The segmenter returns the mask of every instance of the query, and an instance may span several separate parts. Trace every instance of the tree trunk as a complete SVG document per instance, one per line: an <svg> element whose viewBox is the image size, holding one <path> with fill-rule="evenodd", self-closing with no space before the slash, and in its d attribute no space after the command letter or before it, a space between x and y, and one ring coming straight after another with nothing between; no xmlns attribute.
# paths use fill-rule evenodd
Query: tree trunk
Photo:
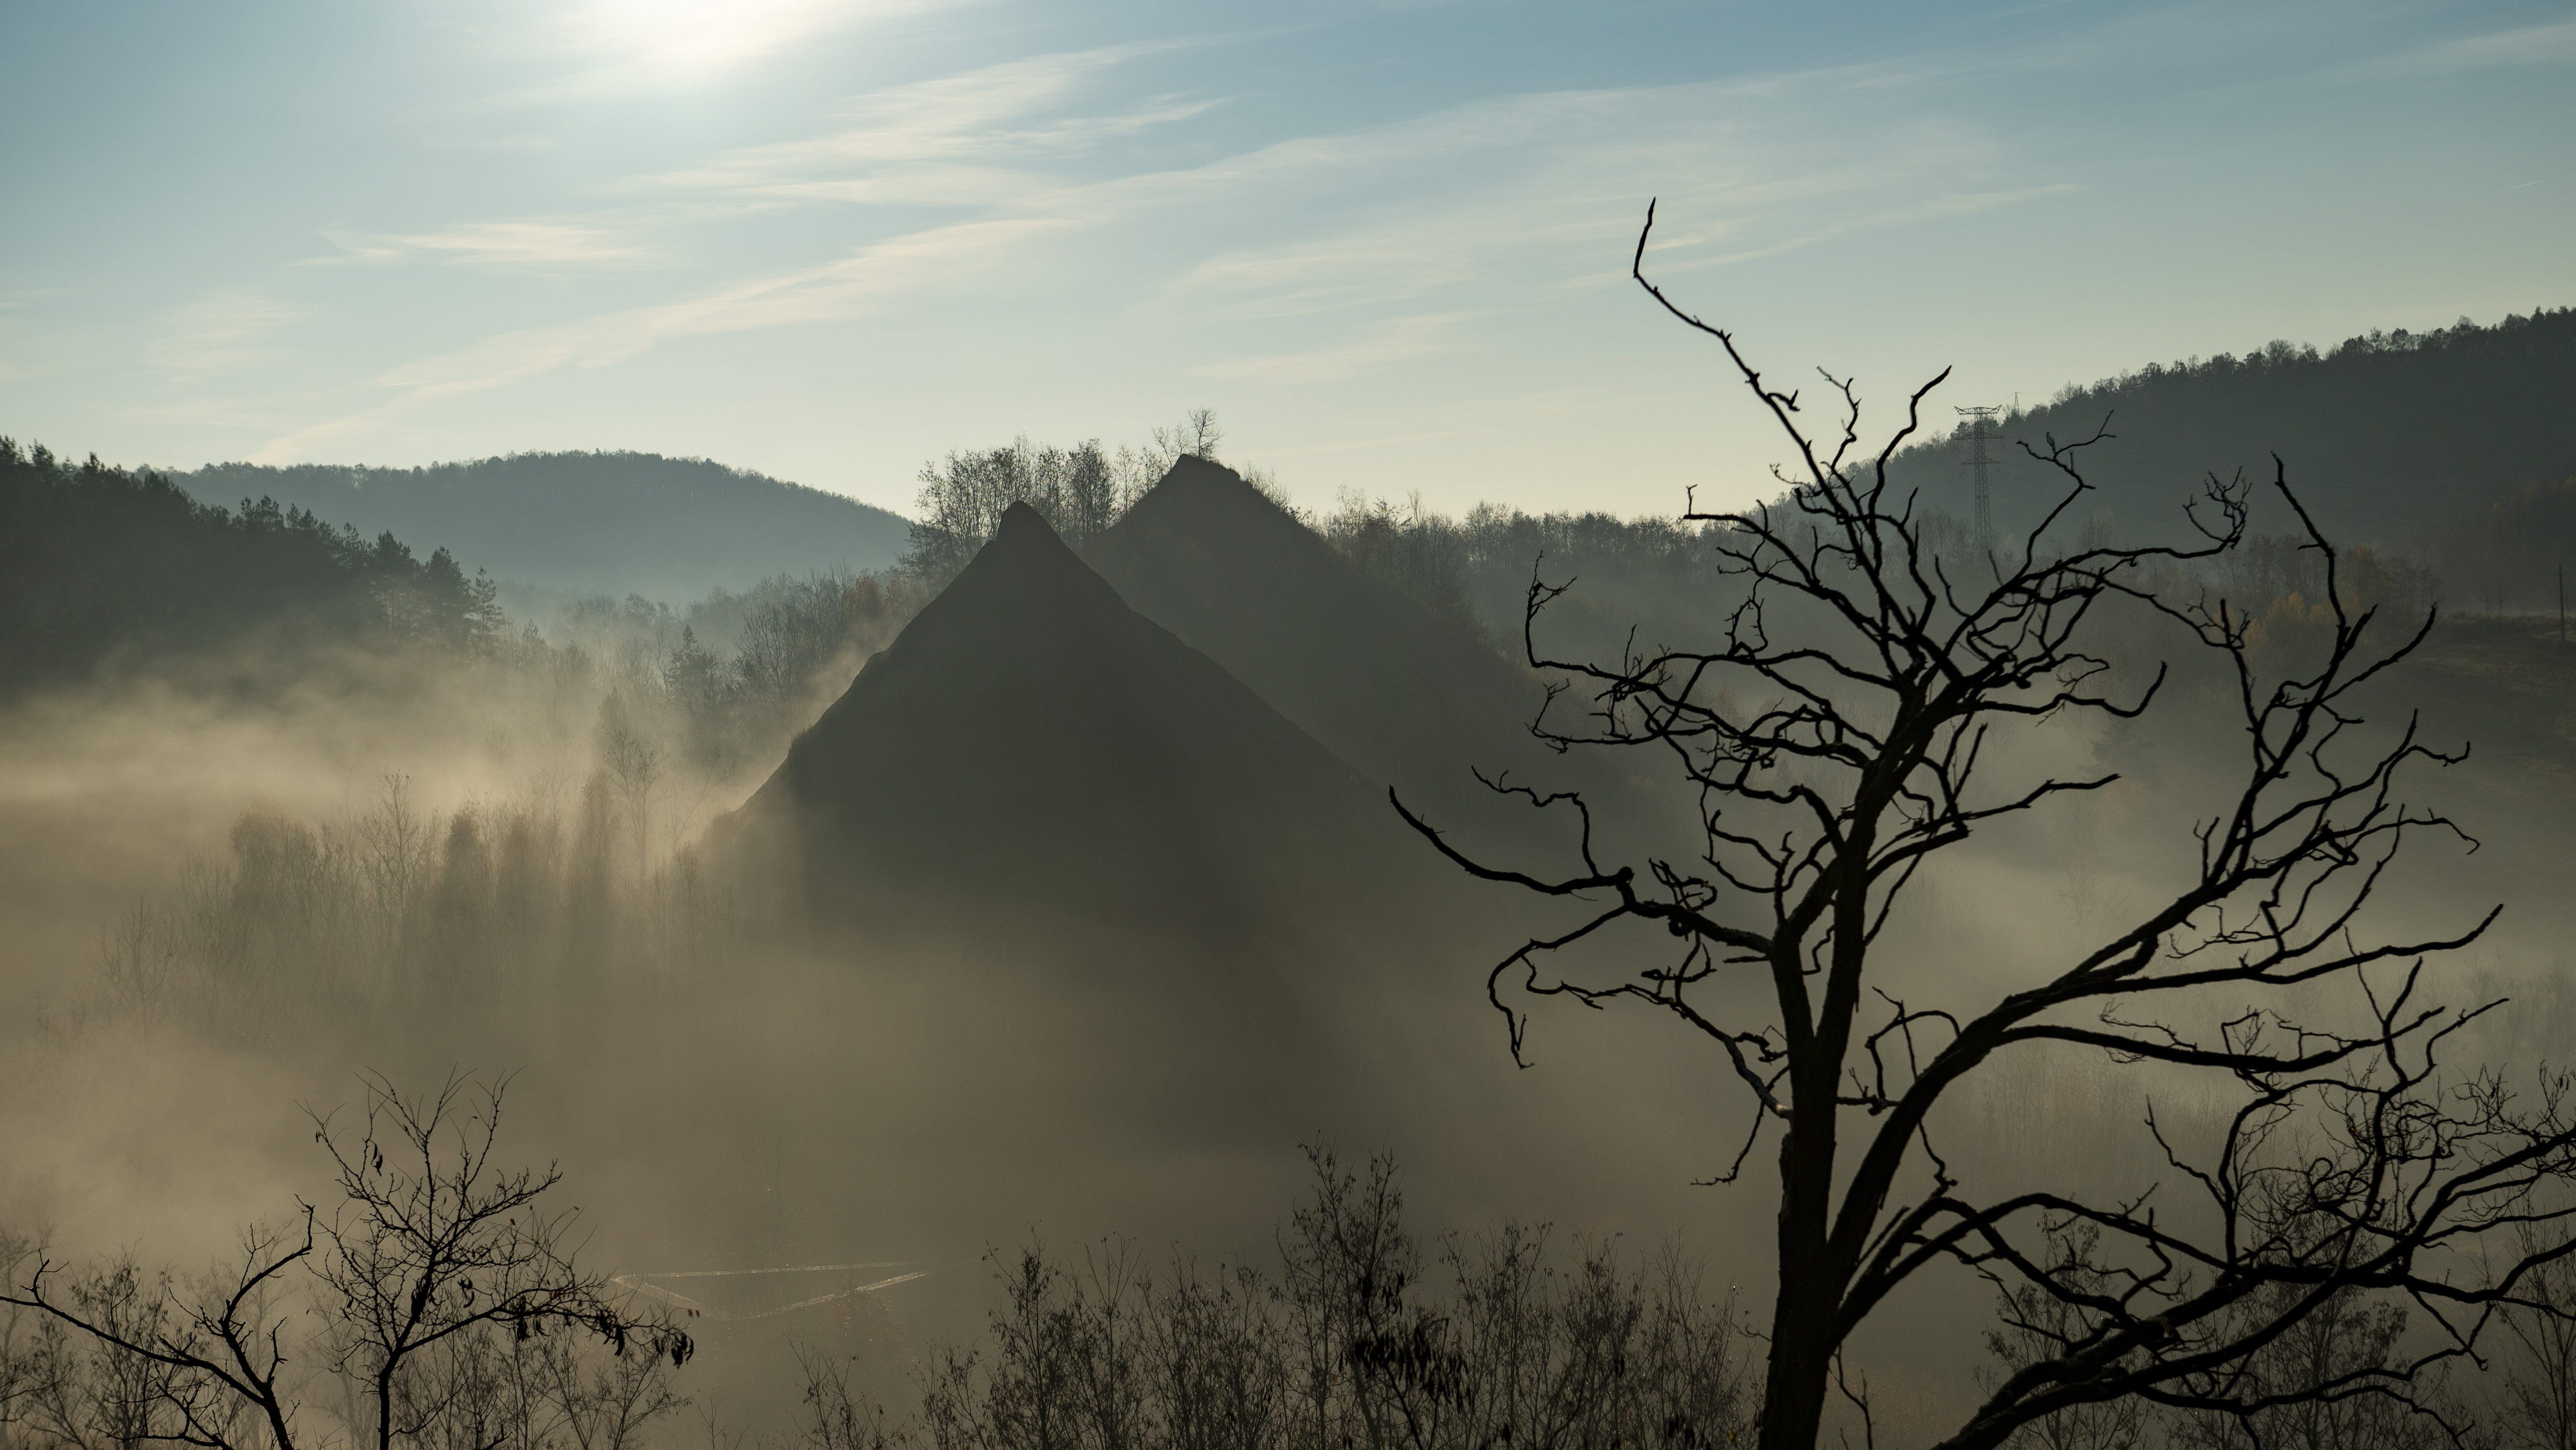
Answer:
<svg viewBox="0 0 2576 1450"><path fill-rule="evenodd" d="M1829 1380L1830 1354L1818 1354L1813 1343L1793 1344L1785 1338L1775 1338L1771 1349L1758 1445L1761 1450L1814 1450L1820 1433L1822 1409ZM1785 1332L1782 1317L1775 1313L1774 1334Z"/></svg>
<svg viewBox="0 0 2576 1450"><path fill-rule="evenodd" d="M1792 1120L1781 1147L1782 1192L1777 1246L1779 1270L1759 1442L1761 1450L1812 1450L1817 1442L1832 1369L1834 1325L1843 1287L1831 1267L1827 1241L1835 1144L1831 1069L1819 1084L1799 1080L1817 1075L1804 1065L1793 1073Z"/></svg>

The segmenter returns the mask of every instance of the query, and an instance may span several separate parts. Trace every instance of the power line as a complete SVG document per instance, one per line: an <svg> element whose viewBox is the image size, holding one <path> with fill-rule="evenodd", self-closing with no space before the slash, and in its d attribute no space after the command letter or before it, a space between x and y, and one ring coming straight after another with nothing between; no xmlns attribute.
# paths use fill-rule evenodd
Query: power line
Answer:
<svg viewBox="0 0 2576 1450"><path fill-rule="evenodd" d="M1988 444L1997 438L1990 430L1992 421L2001 410L1998 406L1958 407L1957 412L1971 420L1969 438L1972 448L1971 457L1961 465L1974 470L1974 527L1980 552L1991 552L1994 545L1989 478L1989 470L1994 460L1989 455Z"/></svg>
<svg viewBox="0 0 2576 1450"><path fill-rule="evenodd" d="M780 1267L727 1270L664 1271L620 1276L633 1279L669 1279L715 1277L738 1277L775 1274L832 1272L850 1270L906 1267L910 1261L876 1261L861 1263L802 1265Z"/></svg>
<svg viewBox="0 0 2576 1450"><path fill-rule="evenodd" d="M764 1319L881 1290L927 1277L938 1269L922 1269L783 1304L746 1311L727 1311L653 1283L654 1279L743 1276L782 1273L811 1273L839 1269L870 1269L902 1266L902 1261L863 1264L798 1266L785 1268L721 1271L685 1271L614 1275L611 1282L623 1289L644 1293L698 1317L720 1322L739 1322Z"/></svg>

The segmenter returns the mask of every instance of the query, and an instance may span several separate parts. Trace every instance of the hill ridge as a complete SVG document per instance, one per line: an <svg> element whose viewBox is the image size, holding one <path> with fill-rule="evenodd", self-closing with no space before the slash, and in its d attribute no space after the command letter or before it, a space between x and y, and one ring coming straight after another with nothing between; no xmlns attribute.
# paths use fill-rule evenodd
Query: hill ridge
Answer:
<svg viewBox="0 0 2576 1450"><path fill-rule="evenodd" d="M834 493L703 458L677 458L633 449L515 453L404 468L372 465L223 463L170 476L194 497L220 506L263 495L370 534L387 531L423 547L439 545L504 581L570 593L686 600L723 588L739 591L776 575L885 568L897 562L909 542L910 524L898 515Z"/></svg>
<svg viewBox="0 0 2576 1450"><path fill-rule="evenodd" d="M2006 460L1993 476L1994 512L1999 533L2027 526L2035 510L2058 497L2062 483L2011 445L2011 439L2081 439L2107 424L2111 437L2078 457L2095 492L2064 527L2081 528L2098 508L2125 541L2180 534L2180 505L2211 472L2267 481L2277 452L2293 488L2339 545L2369 544L2417 555L2454 526L2476 522L2508 492L2576 476L2576 414L2563 401L2576 384L2576 308L2558 308L2420 333L2369 332L2325 350L2277 341L2247 353L2142 367L2080 386L1998 420ZM1899 490L1920 489L1925 501L1963 520L1972 514L1962 430L1904 450L1890 468ZM2257 489L2255 527L2273 533L2293 528L2286 510Z"/></svg>

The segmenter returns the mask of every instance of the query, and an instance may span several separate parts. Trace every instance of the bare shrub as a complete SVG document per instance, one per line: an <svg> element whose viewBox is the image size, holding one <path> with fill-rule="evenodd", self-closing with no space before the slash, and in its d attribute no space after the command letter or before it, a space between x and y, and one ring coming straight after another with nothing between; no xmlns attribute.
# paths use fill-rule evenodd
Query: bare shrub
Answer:
<svg viewBox="0 0 2576 1450"><path fill-rule="evenodd" d="M2505 1360L2496 1418L2509 1443L2527 1450L2576 1450L2576 1258L2565 1257L2567 1236L2539 1225L2517 1225L2514 1236L2516 1258L2539 1265L2525 1276L2517 1297L2521 1302L2506 1313L2505 1322L2513 1343Z"/></svg>
<svg viewBox="0 0 2576 1450"><path fill-rule="evenodd" d="M926 1374L921 1420L894 1433L851 1410L846 1381L807 1363L809 1400L829 1429L808 1432L816 1450L918 1437L939 1450L1051 1450L1055 1447L1278 1447L1282 1450L1727 1445L1748 1426L1749 1369L1730 1301L1707 1301L1696 1273L1675 1257L1640 1268L1599 1245L1579 1245L1570 1260L1552 1251L1546 1228L1508 1225L1486 1236L1445 1240L1429 1263L1404 1228L1392 1164L1381 1157L1354 1174L1323 1150L1311 1150L1314 1185L1282 1236L1280 1277L1181 1259L1154 1275L1127 1245L1109 1244L1070 1266L1033 1245L1002 1260L1002 1298L984 1346L940 1350Z"/></svg>
<svg viewBox="0 0 2576 1450"><path fill-rule="evenodd" d="M20 1242L0 1244L15 1290L0 1294L12 1317L0 1330L0 1426L31 1447L100 1450L177 1442L218 1450L284 1450L336 1440L319 1422L335 1415L346 1438L425 1449L627 1450L645 1426L682 1405L668 1375L691 1356L692 1342L659 1313L637 1312L575 1258L572 1214L544 1202L560 1172L502 1169L494 1162L504 1085L453 1077L436 1092L413 1098L370 1078L360 1121L343 1131L327 1113L314 1119L342 1198L328 1219L306 1206L292 1228L247 1229L238 1265L188 1285L120 1258L53 1284L55 1266Z"/></svg>

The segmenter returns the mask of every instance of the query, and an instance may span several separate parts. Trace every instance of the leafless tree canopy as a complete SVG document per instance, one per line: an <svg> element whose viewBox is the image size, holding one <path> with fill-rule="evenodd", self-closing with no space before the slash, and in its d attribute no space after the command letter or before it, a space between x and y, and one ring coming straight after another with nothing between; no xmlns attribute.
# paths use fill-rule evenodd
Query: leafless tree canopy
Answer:
<svg viewBox="0 0 2576 1450"><path fill-rule="evenodd" d="M342 1129L331 1114L315 1114L315 1138L331 1159L342 1200L330 1216L304 1205L289 1229L250 1229L238 1269L200 1286L142 1281L130 1261L76 1280L68 1296L49 1285L55 1266L40 1257L18 1291L0 1293L0 1304L35 1313L50 1353L0 1356L0 1393L32 1402L58 1444L170 1442L221 1450L287 1450L324 1440L314 1415L336 1412L352 1439L454 1450L494 1450L502 1444L620 1450L644 1424L680 1404L663 1371L690 1358L692 1342L659 1314L635 1312L574 1258L570 1213L544 1202L560 1173L499 1167L494 1157L505 1085L455 1077L427 1096L408 1097L372 1078L358 1122ZM298 1294L307 1295L323 1328L309 1336L290 1329ZM300 1395L336 1391L343 1404L308 1410ZM607 1348L606 1363L573 1347L578 1337ZM300 1362L308 1357L325 1372L318 1380Z"/></svg>
<svg viewBox="0 0 2576 1450"><path fill-rule="evenodd" d="M1510 1226L1475 1239L1450 1239L1429 1252L1406 1230L1391 1161L1381 1157L1354 1173L1322 1149L1309 1149L1315 1179L1281 1235L1278 1276L1178 1260L1160 1273L1130 1246L1112 1243L1072 1266L1033 1248L1000 1259L1003 1299L981 1350L945 1349L928 1366L919 1421L892 1427L851 1400L845 1376L808 1359L811 1450L1129 1445L1191 1450L1452 1450L1522 1444L1579 1450L1732 1444L1746 1422L1750 1367L1729 1301L1703 1298L1696 1271L1677 1258L1642 1266L1590 1242L1570 1264L1548 1252L1546 1227Z"/></svg>
<svg viewBox="0 0 2576 1450"><path fill-rule="evenodd" d="M2247 1427L2286 1406L2373 1401L2450 1429L2424 1391L2438 1365L2474 1354L2504 1316L2564 1319L2565 1295L2544 1291L2569 1244L2544 1229L2570 1211L2549 1188L2576 1164L2564 1077L2519 1094L2495 1071L2445 1072L2442 1047L2486 1007L2436 1005L2430 959L2476 939L2493 914L2434 940L2374 937L2365 907L2410 835L2462 833L2403 798L2401 775L2459 759L2419 740L2413 719L2375 728L2359 713L2362 688L2404 659L2426 635L2362 602L2276 464L2270 485L2298 515L2322 572L2325 624L2317 656L2269 673L2236 606L2174 583L2245 541L2249 487L2212 478L2189 513L2198 539L2186 547L2045 546L2047 529L1980 558L1938 551L1886 471L1940 377L1914 393L1893 438L1867 453L1851 383L1825 375L1840 422L1824 433L1720 331L1676 305L1642 273L1651 209L1633 275L1672 316L1715 341L1794 451L1783 499L1742 512L1689 512L1745 591L1704 648L1631 650L1615 663L1549 658L1525 628L1528 659L1589 695L1579 722L1544 710L1532 728L1552 745L1653 751L1697 791L1706 847L1698 859L1601 860L1585 801L1495 781L1497 788L1581 818L1580 861L1567 871L1525 870L1475 859L1408 811L1405 817L1462 869L1581 909L1565 930L1512 950L1488 983L1520 1052L1525 1021L1505 987L1599 1006L1630 1000L1672 1015L1726 1056L1751 1103L1754 1141L1777 1131L1780 1205L1761 1444L1813 1446L1850 1336L1900 1285L1940 1265L1965 1266L2005 1290L2009 1367L1946 1446L1994 1447L2027 1427L2134 1399ZM1975 1006L1910 1003L1885 991L1884 935L1920 867L1992 823L2118 778L2013 777L1998 731L2066 717L2136 718L2156 700L2168 672L2125 691L2086 645L2087 621L2116 608L2151 610L2229 672L2246 749L2227 804L2200 825L2195 878L2025 988ZM1936 1102L1997 1055L2050 1043L2220 1076L2242 1099L2213 1155L2197 1156L2149 1129L2191 1202L2101 1202L2050 1191L1981 1196L1942 1158L1929 1127ZM1553 973L1553 953L1634 923L1677 943L1629 978ZM2335 1315L2373 1317L2384 1349L2307 1375L2284 1373L2282 1345ZM2063 484L2052 525L2087 494L2079 456L2099 435L2029 449ZM2340 985L2350 1017L2293 1021L2288 1010ZM2270 1004L2197 1028L2192 1014L2213 995ZM2400 1353L2383 1316L2408 1314L2423 1333ZM1565 591L1532 577L1529 622Z"/></svg>
<svg viewBox="0 0 2576 1450"><path fill-rule="evenodd" d="M1151 445L1107 452L1096 438L1067 447L1035 445L1025 435L1002 447L951 452L943 462L925 464L918 479L921 485L906 566L919 574L943 580L957 572L997 531L1002 515L1015 504L1030 504L1074 549L1082 550L1111 526L1183 456L1215 460L1224 433L1211 409L1189 410L1177 425L1153 429Z"/></svg>

